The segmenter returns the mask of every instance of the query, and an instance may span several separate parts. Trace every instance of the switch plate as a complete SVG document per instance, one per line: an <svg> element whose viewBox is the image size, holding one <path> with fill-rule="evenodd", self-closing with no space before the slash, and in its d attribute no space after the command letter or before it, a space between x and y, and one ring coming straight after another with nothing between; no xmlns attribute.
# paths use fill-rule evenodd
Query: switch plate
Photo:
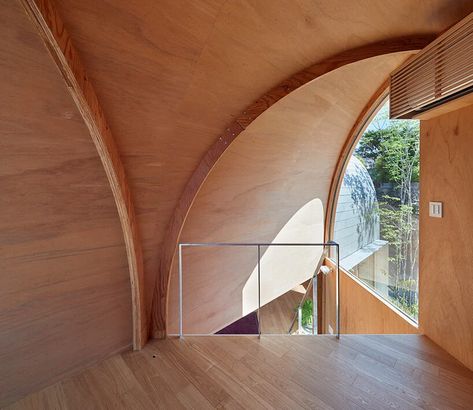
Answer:
<svg viewBox="0 0 473 410"><path fill-rule="evenodd" d="M443 203L441 202L429 202L429 215L430 217L441 218L443 217Z"/></svg>

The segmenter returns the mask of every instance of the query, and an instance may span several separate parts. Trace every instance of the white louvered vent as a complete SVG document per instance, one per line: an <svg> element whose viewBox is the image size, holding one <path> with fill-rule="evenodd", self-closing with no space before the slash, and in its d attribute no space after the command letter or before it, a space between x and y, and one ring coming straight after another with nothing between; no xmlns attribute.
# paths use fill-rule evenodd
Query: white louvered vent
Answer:
<svg viewBox="0 0 473 410"><path fill-rule="evenodd" d="M462 20L421 51L411 60L391 74L390 105L390 118L412 118L426 111L452 100L473 92L473 12L467 17Z"/></svg>

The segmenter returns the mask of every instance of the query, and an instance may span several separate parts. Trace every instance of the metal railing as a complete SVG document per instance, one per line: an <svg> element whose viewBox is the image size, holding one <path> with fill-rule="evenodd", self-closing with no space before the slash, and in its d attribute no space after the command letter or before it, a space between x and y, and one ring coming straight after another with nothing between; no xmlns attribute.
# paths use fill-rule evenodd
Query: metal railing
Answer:
<svg viewBox="0 0 473 410"><path fill-rule="evenodd" d="M258 305L257 309L258 325L258 333L261 337L261 318L260 314L261 306L261 247L322 247L323 251L322 255L325 254L326 249L335 249L336 279L335 301L336 309L336 337L340 339L340 272L339 265L340 259L339 244L333 241L320 243L229 243L219 242L197 243L179 243L178 248L179 304L179 337L184 337L183 328L183 249L186 247L253 247L257 248L257 271Z"/></svg>

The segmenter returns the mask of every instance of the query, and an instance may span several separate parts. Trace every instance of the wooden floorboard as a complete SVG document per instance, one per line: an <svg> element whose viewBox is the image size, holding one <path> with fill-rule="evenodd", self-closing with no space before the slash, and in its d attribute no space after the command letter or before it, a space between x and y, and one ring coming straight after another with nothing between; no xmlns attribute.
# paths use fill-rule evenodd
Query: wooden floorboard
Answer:
<svg viewBox="0 0 473 410"><path fill-rule="evenodd" d="M473 373L423 335L342 335L340 341L331 336L264 336L260 339L249 336L224 336L190 337L150 342L141 352L129 352L115 356L83 372L31 395L11 405L8 409L190 409L220 408L239 409L385 409L473 409Z"/></svg>

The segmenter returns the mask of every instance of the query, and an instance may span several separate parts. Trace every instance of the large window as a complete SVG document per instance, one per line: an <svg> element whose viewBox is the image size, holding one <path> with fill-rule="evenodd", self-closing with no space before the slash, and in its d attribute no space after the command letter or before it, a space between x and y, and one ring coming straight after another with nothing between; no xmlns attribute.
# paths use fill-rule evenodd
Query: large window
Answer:
<svg viewBox="0 0 473 410"><path fill-rule="evenodd" d="M388 116L389 106L387 101L370 124L357 145L354 153L349 161L340 191L335 220L334 239L340 243L341 259L341 266L348 270L383 297L416 321L418 313L418 240L419 184L419 122L412 120L390 120Z"/></svg>

